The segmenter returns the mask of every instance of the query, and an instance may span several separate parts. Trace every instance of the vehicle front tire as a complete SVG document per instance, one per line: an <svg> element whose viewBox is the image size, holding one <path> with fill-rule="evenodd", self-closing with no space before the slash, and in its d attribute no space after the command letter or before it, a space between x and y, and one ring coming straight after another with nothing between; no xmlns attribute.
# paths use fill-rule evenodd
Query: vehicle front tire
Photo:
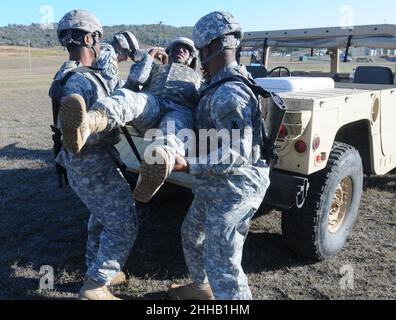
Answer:
<svg viewBox="0 0 396 320"><path fill-rule="evenodd" d="M363 169L362 160L358 151L352 146L336 142L333 148L326 168L310 177L310 187L305 204L302 209L294 209L283 213L282 220L282 229L284 238L288 246L294 251L308 258L318 261L334 256L341 251L350 234L357 217L363 190Z"/></svg>

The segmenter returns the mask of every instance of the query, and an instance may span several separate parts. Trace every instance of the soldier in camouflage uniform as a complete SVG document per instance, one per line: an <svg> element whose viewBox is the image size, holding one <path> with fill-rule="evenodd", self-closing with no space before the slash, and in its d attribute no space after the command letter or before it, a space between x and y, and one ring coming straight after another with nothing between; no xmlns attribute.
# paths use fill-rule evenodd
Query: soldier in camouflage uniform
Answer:
<svg viewBox="0 0 396 320"><path fill-rule="evenodd" d="M161 48L155 49L144 57L142 61L132 66L126 87L133 88L141 87L141 92L155 95L158 99L161 111L161 117L158 127L161 134L147 150L146 155L155 157L156 163L144 160L141 167L141 173L134 194L135 200L147 203L156 193L173 170L177 154L184 156L185 152L184 143L176 135L182 130L193 129L193 116L198 97L198 91L201 79L195 71L197 54L193 41L187 38L179 37L172 41L165 50L166 56ZM153 59L169 56L169 64L155 64Z"/></svg>
<svg viewBox="0 0 396 320"><path fill-rule="evenodd" d="M87 120L94 115L105 115L104 119L99 120L108 123L106 132L130 122L139 131L143 133L150 129L159 127L161 134L146 153L145 159L142 164L141 173L134 194L135 200L142 202L148 202L160 188L173 169L175 162L176 154L185 155L184 143L176 136L180 130L193 128L193 114L196 106L201 79L197 72L189 66L194 64L197 56L193 42L185 38L178 38L165 50L158 48L151 50L142 60L131 68L130 74L124 89L117 90L110 96L96 103L88 114L80 111L85 109L77 100L74 106L81 116L77 126L64 130L72 133L65 137L65 147L76 154L83 148L86 139L92 132L88 130ZM160 58L163 63L159 64L153 61ZM70 110L69 118L74 116ZM142 91L136 92L129 89L138 90ZM169 64L168 59L167 50L169 54Z"/></svg>
<svg viewBox="0 0 396 320"><path fill-rule="evenodd" d="M63 149L57 158L57 162L67 169L70 185L91 212L88 227L88 237L86 259L88 269L84 285L80 292L79 299L86 300L118 300L108 291L107 286L125 281L125 275L120 271L124 265L136 238L138 228L134 202L130 196L130 187L120 172L115 162L119 156L114 146L120 141L119 133L115 130L103 133L91 135L84 150L77 155ZM68 109L73 98L79 99L89 110L98 99L106 97L109 93L100 74L92 72L77 72L70 77L60 91L56 92L56 81L64 78L71 71L84 66L89 68L100 55L100 40L103 34L102 24L92 13L81 10L75 10L66 14L59 23L58 30L58 37L62 45L66 47L70 54L70 61L66 62L57 74L54 83L50 92L52 97L57 96L61 98L61 113ZM91 124L93 130L99 130L106 127L104 123L96 122Z"/></svg>
<svg viewBox="0 0 396 320"><path fill-rule="evenodd" d="M241 137L239 141L224 141L217 150L204 150L209 155L204 163L201 159L191 159L187 161L181 157L177 157L176 171L188 172L194 176L193 190L195 194L195 198L182 227L182 236L185 258L193 283L186 285L172 285L169 291L170 296L180 299L252 300L247 278L241 266L243 247L249 230L251 219L262 202L269 184L269 168L265 160L261 160L261 136L260 132L261 116L259 102L247 84L233 80L208 89L200 101L195 114L195 124L196 130L204 129L227 130L231 136L231 131L238 130ZM236 75L251 79L245 67L236 63L236 50L243 36L241 26L233 16L226 12L214 12L198 20L193 33L195 45L200 51L201 63L210 75L209 86ZM217 154L220 161L211 161L213 154ZM234 152L236 144L241 152Z"/></svg>
<svg viewBox="0 0 396 320"><path fill-rule="evenodd" d="M102 69L101 74L106 81L111 93L115 90L123 87L124 81L120 78L118 65L120 62L127 61L128 57L134 61L135 57L135 53L139 50L139 44L133 33L128 31L120 31L114 35L112 41L109 43L103 43L101 47L101 57L95 62L94 67Z"/></svg>

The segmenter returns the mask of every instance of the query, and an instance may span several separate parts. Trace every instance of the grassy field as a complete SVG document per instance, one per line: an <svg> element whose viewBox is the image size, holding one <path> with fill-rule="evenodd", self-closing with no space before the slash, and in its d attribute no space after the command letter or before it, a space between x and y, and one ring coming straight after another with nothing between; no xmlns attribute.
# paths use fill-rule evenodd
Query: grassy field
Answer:
<svg viewBox="0 0 396 320"><path fill-rule="evenodd" d="M4 50L0 49L0 125L0 244L0 299L74 299L79 291L85 270L84 260L88 211L69 188L58 190L52 158L52 144L50 126L52 119L48 90L52 78L66 56L62 51L45 51L45 55L38 54L33 56L31 73L26 53L4 55ZM396 232L396 175L365 178L365 190L359 217L352 236L344 250L336 257L320 263L312 264L291 252L283 243L280 226L280 213L275 211L257 217L254 221L245 248L243 264L248 276L255 299L396 299ZM130 278L128 283L116 289L115 293L125 299L138 300L167 299L166 288L174 281L187 281L187 271L184 261L180 238L180 226L191 200L191 195L187 190L170 197L164 196L156 198L149 206L139 208L140 224L140 233L125 269ZM53 266L55 273L55 291L39 291L40 268L45 265ZM354 267L355 285L354 290L341 290L340 283L342 276L339 271L346 265ZM123 64L122 75L126 74L128 66Z"/></svg>

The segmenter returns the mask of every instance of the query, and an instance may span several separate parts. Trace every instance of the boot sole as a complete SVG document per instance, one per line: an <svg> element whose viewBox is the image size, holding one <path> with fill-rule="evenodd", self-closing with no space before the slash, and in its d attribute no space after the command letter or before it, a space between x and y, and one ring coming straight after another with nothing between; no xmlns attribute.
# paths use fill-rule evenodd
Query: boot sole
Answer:
<svg viewBox="0 0 396 320"><path fill-rule="evenodd" d="M170 173L169 170L169 158L165 151L161 150L160 154L162 155L164 160L164 164L154 164L150 165L143 161L141 166L140 173L140 178L136 187L134 191L134 196L135 200L140 202L145 203L149 202L160 189L164 184Z"/></svg>
<svg viewBox="0 0 396 320"><path fill-rule="evenodd" d="M168 292L168 296L172 298L172 299L184 301L184 300L199 301L211 301L215 300L213 296L205 295L198 292L194 292L189 290L177 289L178 288L174 289L169 289Z"/></svg>
<svg viewBox="0 0 396 320"><path fill-rule="evenodd" d="M60 112L60 117L62 126L63 136L63 145L66 150L72 153L76 154L80 152L84 145L83 140L80 129L82 125L85 121L86 115L86 105L84 99L78 95L74 94L64 99L61 105Z"/></svg>

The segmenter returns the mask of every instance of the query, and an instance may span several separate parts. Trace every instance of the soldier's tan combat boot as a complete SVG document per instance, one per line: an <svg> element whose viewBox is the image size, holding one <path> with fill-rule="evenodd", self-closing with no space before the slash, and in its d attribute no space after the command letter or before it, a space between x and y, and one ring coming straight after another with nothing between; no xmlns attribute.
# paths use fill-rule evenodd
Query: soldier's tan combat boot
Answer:
<svg viewBox="0 0 396 320"><path fill-rule="evenodd" d="M124 272L120 272L111 280L110 284L111 288L113 286L119 286L127 282L126 276Z"/></svg>
<svg viewBox="0 0 396 320"><path fill-rule="evenodd" d="M111 281L109 285L109 287L119 286L127 282L126 276L124 272L119 272ZM84 279L84 281L87 281L89 278L86 276Z"/></svg>
<svg viewBox="0 0 396 320"><path fill-rule="evenodd" d="M99 111L93 111L87 112L85 100L79 94L72 94L62 101L60 109L60 117L63 135L63 145L66 150L74 154L80 153L90 135L104 131L107 127L108 123L108 119L106 115Z"/></svg>
<svg viewBox="0 0 396 320"><path fill-rule="evenodd" d="M213 293L209 285L201 285L192 283L194 284L182 285L173 284L168 291L168 295L174 299L183 300L199 300L203 301L210 300L215 300Z"/></svg>
<svg viewBox="0 0 396 320"><path fill-rule="evenodd" d="M136 187L134 191L134 196L135 200L140 202L145 203L149 202L152 198L159 190L171 173L171 168L169 155L164 149L160 147L153 148L152 156L155 161L149 161L143 160L140 170L140 175Z"/></svg>
<svg viewBox="0 0 396 320"><path fill-rule="evenodd" d="M121 300L113 295L108 289L107 287L102 284L90 279L86 279L88 280L85 280L84 285L80 291L78 298L78 300L83 300L102 301Z"/></svg>

